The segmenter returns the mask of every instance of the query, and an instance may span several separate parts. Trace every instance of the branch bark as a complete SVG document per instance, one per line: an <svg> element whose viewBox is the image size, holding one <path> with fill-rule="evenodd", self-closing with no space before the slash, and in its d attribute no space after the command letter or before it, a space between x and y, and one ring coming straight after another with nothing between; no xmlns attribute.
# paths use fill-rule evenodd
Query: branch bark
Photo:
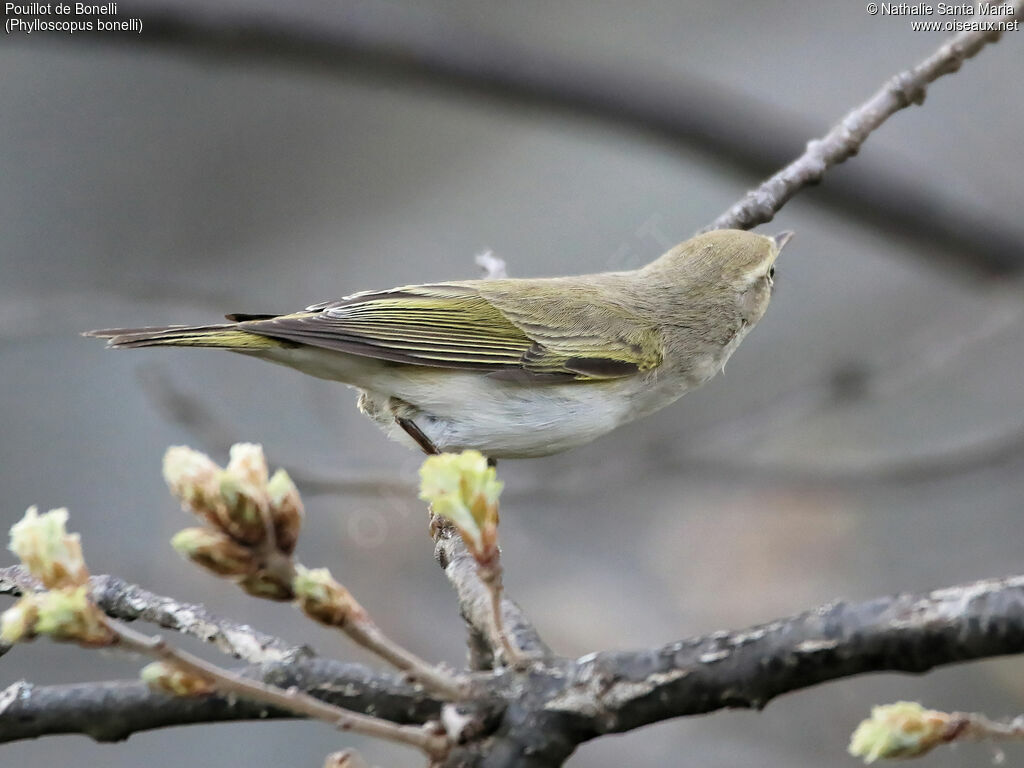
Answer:
<svg viewBox="0 0 1024 768"><path fill-rule="evenodd" d="M786 202L802 188L818 183L828 169L847 160L858 152L864 141L894 113L915 104L922 105L929 84L943 76L958 71L964 62L978 53L987 45L1000 39L1002 31L962 32L950 38L934 53L918 65L893 77L869 100L851 111L823 138L810 141L804 154L771 177L716 219L707 229L735 228L748 229L771 220ZM1024 3L1019 0L1013 4L1015 18L1019 17ZM999 20L1011 21L1013 17L1007 15ZM901 203L892 208L898 211L903 207ZM933 217L936 224L940 217Z"/></svg>
<svg viewBox="0 0 1024 768"><path fill-rule="evenodd" d="M505 693L510 703L498 728L485 739L468 745L452 754L446 766L474 765L489 768L542 768L561 765L576 744L606 734L623 732L675 717L707 713L726 708L761 708L774 697L829 681L869 672L921 673L948 664L1024 652L1024 575L978 582L921 594L904 594L856 603L838 602L786 619L734 632L717 632L649 650L595 654L548 670L543 678L535 670L527 685L513 683Z"/></svg>
<svg viewBox="0 0 1024 768"><path fill-rule="evenodd" d="M925 672L938 666L1024 652L1024 579L1023 575L977 582L921 594L904 594L865 601L832 603L796 616L734 632L717 632L642 651L598 653L578 660L554 659L532 665L527 672L480 678L463 707L480 727L464 731L464 743L448 757L445 766L559 766L580 742L676 717L710 712L724 708L760 708L777 695L868 672ZM287 716L275 710L217 699L183 700L150 693L134 682L35 687L19 682L0 695L0 742L58 733L85 733L101 740L121 740L136 731L179 724ZM398 723L421 723L444 716L441 703L391 675L370 672L361 666L316 659L261 664L245 674L285 689L291 685L354 711L369 711Z"/></svg>
<svg viewBox="0 0 1024 768"><path fill-rule="evenodd" d="M491 669L495 652L501 649L500 639L493 637L492 603L490 590L479 577L477 562L467 550L458 532L450 525L436 517L432 522L432 533L435 543L435 559L444 571L457 595L460 612L468 627L471 669ZM539 659L551 658L553 653L540 637L534 626L515 602L503 595L501 602L501 617L507 638L523 656Z"/></svg>
<svg viewBox="0 0 1024 768"><path fill-rule="evenodd" d="M76 733L86 735L100 742L120 741L138 732L177 725L295 717L293 713L235 697L180 698L152 692L141 681L120 681L69 685L37 686L21 680L0 693L0 743L51 735ZM294 687L332 704L357 712L374 714L400 724L420 724L439 718L441 704L421 690L406 683L397 675L374 672L363 666L316 658L299 658L288 661L274 661L240 670L245 677L282 688Z"/></svg>
<svg viewBox="0 0 1024 768"><path fill-rule="evenodd" d="M159 636L147 636L132 629L125 623L105 617L105 628L111 632L114 639L112 646L144 655L166 664L163 669L186 673L205 689L212 687L218 694L250 699L268 706L287 710L299 715L322 721L341 731L348 731L417 748L434 761L442 759L449 752L449 741L436 722L420 726L400 725L375 715L355 712L324 701L293 686L283 688L244 676L210 663L195 655L174 647Z"/></svg>
<svg viewBox="0 0 1024 768"><path fill-rule="evenodd" d="M150 592L113 576L99 575L90 578L91 593L94 601L108 616L129 622L139 620L189 635L212 644L221 651L233 657L250 663L287 662L314 656L313 650L306 645L292 645L281 639L259 631L249 626L214 616L202 605L182 602ZM21 565L0 569L0 593L19 597L24 591L40 588L38 584Z"/></svg>
<svg viewBox="0 0 1024 768"><path fill-rule="evenodd" d="M545 706L586 715L600 733L621 732L673 717L706 713L724 708L762 708L777 695L872 671L922 673L943 665L1024 652L1024 575L976 582L921 594L903 594L856 603L835 602L793 617L735 632L720 632L647 651L602 653L580 660L565 691Z"/></svg>

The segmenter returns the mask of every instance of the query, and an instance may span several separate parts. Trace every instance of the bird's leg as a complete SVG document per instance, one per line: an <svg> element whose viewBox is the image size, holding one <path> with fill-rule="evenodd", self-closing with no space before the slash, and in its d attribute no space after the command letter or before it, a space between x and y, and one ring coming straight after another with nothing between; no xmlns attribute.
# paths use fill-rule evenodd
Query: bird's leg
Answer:
<svg viewBox="0 0 1024 768"><path fill-rule="evenodd" d="M419 446L427 455L436 455L442 453L414 422L410 419L399 416L395 417L397 423Z"/></svg>

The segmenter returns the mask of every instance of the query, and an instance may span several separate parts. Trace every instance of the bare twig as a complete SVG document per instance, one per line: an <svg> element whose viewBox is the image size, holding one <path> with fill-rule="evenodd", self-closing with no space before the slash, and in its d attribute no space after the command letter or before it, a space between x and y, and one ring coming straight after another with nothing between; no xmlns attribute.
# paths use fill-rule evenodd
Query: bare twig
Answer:
<svg viewBox="0 0 1024 768"><path fill-rule="evenodd" d="M495 650L501 648L505 642L511 643L515 655L540 659L552 657L552 652L541 639L530 621L513 601L503 596L500 600L501 611L500 618L504 632L495 637L495 624L491 591L480 577L477 562L466 548L459 533L454 527L435 517L431 525L431 532L435 542L435 559L444 570L458 597L460 612L469 627L471 653L478 663L489 663ZM487 654L483 650L481 644L486 644Z"/></svg>
<svg viewBox="0 0 1024 768"><path fill-rule="evenodd" d="M506 663L514 666L525 662L529 659L514 643L509 633L506 629L503 616L503 597L502 568L500 560L500 554L496 554L490 564L485 566L478 563L477 574L484 586L488 591L490 606L491 645L499 647Z"/></svg>
<svg viewBox="0 0 1024 768"><path fill-rule="evenodd" d="M829 168L845 161L857 153L864 141L894 113L912 105L923 103L928 85L943 75L958 71L964 61L976 55L987 45L1000 39L1002 33L997 31L959 33L946 41L936 52L912 69L898 74L866 102L851 111L823 138L809 141L805 153L775 174L716 219L707 229L735 228L748 229L770 221L786 202L802 188L819 182ZM1014 13L1019 15L1024 2L1018 0L1013 5ZM1011 21L1013 17L1006 15L1000 20Z"/></svg>
<svg viewBox="0 0 1024 768"><path fill-rule="evenodd" d="M339 12L308 19L288 7L223 9L198 2L174 3L163 0L134 0L124 12L145 18L145 35L73 36L74 41L165 47L225 61L294 66L332 74L353 72L420 85L425 83L492 99L584 114L694 147L755 178L772 172L792 158L793 138L808 132L767 105L730 93L720 86L650 69L640 71L621 60L575 60L558 52L485 34L479 27L466 27L416 4L400 6L380 0L349 0ZM893 173L886 163L864 161L819 191L818 199L847 215L857 215L878 229L897 231L929 245L924 250L962 268L987 275L1018 273L1024 265L1021 230L1008 226L979 205L973 208L923 189L920 184Z"/></svg>
<svg viewBox="0 0 1024 768"><path fill-rule="evenodd" d="M186 634L210 643L228 655L252 663L279 661L287 662L314 655L312 649L303 645L292 645L283 640L259 631L249 626L214 616L202 605L182 602L150 592L113 576L102 575L90 577L91 597L108 616L127 621L141 620ZM39 583L21 566L0 567L0 594L19 596L25 592L40 588Z"/></svg>
<svg viewBox="0 0 1024 768"><path fill-rule="evenodd" d="M324 721L343 731L351 731L417 748L433 759L443 758L448 750L448 740L432 725L416 726L398 725L382 718L351 712L323 701L295 688L284 689L251 679L217 666L189 653L173 647L160 637L150 637L137 632L118 620L107 618L107 627L115 633L117 647L149 656L212 682L219 694L235 695L311 718Z"/></svg>
<svg viewBox="0 0 1024 768"><path fill-rule="evenodd" d="M385 635L371 620L351 620L340 629L353 641L372 652L406 674L412 679L421 683L424 687L448 700L457 700L467 694L463 682L453 675L436 668L403 647Z"/></svg>

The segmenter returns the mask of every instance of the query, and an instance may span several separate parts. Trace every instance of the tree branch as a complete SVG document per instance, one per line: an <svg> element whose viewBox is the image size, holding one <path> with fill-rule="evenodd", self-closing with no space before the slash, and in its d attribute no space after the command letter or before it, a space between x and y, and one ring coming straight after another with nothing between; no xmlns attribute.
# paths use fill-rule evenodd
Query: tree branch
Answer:
<svg viewBox="0 0 1024 768"><path fill-rule="evenodd" d="M735 632L719 632L646 651L601 653L579 660L571 684L545 707L587 716L598 734L625 731L668 718L705 713L724 708L762 708L775 696L862 673L883 671L921 673L942 665L1024 652L1024 575L982 581L923 594L903 594L855 603L835 602L793 617Z"/></svg>
<svg viewBox="0 0 1024 768"><path fill-rule="evenodd" d="M599 653L578 660L552 659L532 666L528 673L481 678L463 706L476 724L445 762L446 766L559 766L578 743L608 733L621 732L667 719L733 707L760 708L776 696L856 674L885 671L920 673L943 665L1021 652L1024 647L1024 575L973 583L922 594L904 594L856 603L836 602L793 617L739 631L714 633L649 650ZM20 682L0 695L0 742L58 733L85 733L99 740L121 740L136 731L179 724L287 716L273 709L218 699L181 700L147 692L140 684L126 683L34 687ZM284 689L292 685L345 708L372 713L398 723L421 723L444 716L441 703L391 675L370 672L363 667L315 658L263 664L245 674Z"/></svg>
<svg viewBox="0 0 1024 768"><path fill-rule="evenodd" d="M144 18L144 35L74 36L75 41L166 47L220 60L291 65L331 74L350 72L445 88L489 99L582 114L699 148L706 154L755 178L772 172L792 157L794 136L807 135L803 127L770 112L770 106L728 94L721 87L655 71L632 71L623 61L581 61L535 46L524 46L462 26L421 7L401 7L379 0L348 0L339 13L307 19L300 9L220 9L196 2L171 3L166 0L133 0L123 3L122 15ZM858 216L875 228L913 237L946 262L982 275L1017 274L1024 268L1024 244L1019 228L1009 227L980 206L971 209L893 174L885 163L864 161L819 191L818 200L847 215Z"/></svg>
<svg viewBox="0 0 1024 768"><path fill-rule="evenodd" d="M59 734L80 733L100 742L120 741L137 732L178 725L257 719L295 718L292 713L235 697L216 696L197 698L174 697L150 691L141 681L123 681L50 686L36 686L21 680L0 693L0 743ZM275 661L241 670L245 677L286 689L293 686L322 700L356 712L371 713L400 724L421 724L439 717L441 704L421 690L406 683L397 675L374 672L363 666L323 659L299 658L287 662Z"/></svg>
<svg viewBox="0 0 1024 768"><path fill-rule="evenodd" d="M976 55L987 45L999 40L1003 33L996 31L958 33L950 38L933 54L917 66L894 77L866 102L851 111L823 138L809 141L804 154L756 188L714 221L707 229L735 228L748 229L771 220L786 202L803 187L818 183L829 168L843 162L857 153L864 141L894 113L915 104L923 104L928 85L942 76L959 70L964 61ZM1024 1L1018 0L1013 5L1015 15L1019 16ZM1013 17L1004 15L1000 20L1010 21ZM902 203L893 207L901 211Z"/></svg>
<svg viewBox="0 0 1024 768"><path fill-rule="evenodd" d="M287 662L313 656L313 650L307 646L293 645L248 626L214 616L203 605L180 602L168 597L160 596L113 576L101 575L90 577L91 593L94 601L109 616L126 621L140 620L189 635L210 643L228 655L252 663L275 662ZM38 584L21 565L0 568L0 594L19 596L25 591L40 588Z"/></svg>

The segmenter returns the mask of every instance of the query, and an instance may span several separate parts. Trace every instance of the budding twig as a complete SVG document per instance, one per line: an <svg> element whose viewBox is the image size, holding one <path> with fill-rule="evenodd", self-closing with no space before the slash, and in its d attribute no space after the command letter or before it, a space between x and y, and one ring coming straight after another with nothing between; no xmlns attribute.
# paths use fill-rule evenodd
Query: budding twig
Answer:
<svg viewBox="0 0 1024 768"><path fill-rule="evenodd" d="M926 709L916 702L902 702L873 707L871 718L862 721L852 736L848 750L854 757L860 757L868 764L880 759L902 759L922 756L939 745L956 742L1001 741L1024 741L1024 717L1018 717L1009 722L996 722L981 714L958 712L949 713Z"/></svg>
<svg viewBox="0 0 1024 768"><path fill-rule="evenodd" d="M40 516L33 507L11 530L11 548L45 590L28 592L0 617L0 640L7 642L27 642L41 635L90 647L116 647L150 656L160 663L147 667L142 674L152 688L177 695L233 694L327 722L342 730L348 730L416 747L435 760L446 756L450 745L441 725L404 726L379 718L347 711L293 688L285 690L237 675L170 645L159 636L147 636L104 614L89 596L89 574L81 550L79 536L66 532L67 510L54 510ZM248 521L261 524L270 517L250 514L260 497L257 491L246 491L247 501L230 498L221 490L214 492L211 483L193 483L192 467L175 476L198 511L205 511L233 529L235 542L253 532L247 525ZM204 464L198 457L186 457L194 467ZM268 537L275 551L280 546L276 536ZM209 480L214 477L201 466L200 476ZM252 547L260 547L261 539L253 535ZM291 560L278 553L292 571Z"/></svg>
<svg viewBox="0 0 1024 768"><path fill-rule="evenodd" d="M138 632L117 620L105 616L105 624L115 637L114 645L128 651L136 652L167 663L185 672L208 681L217 692L231 694L272 705L291 712L330 723L339 730L349 731L408 745L419 749L434 759L441 759L448 751L448 740L429 724L419 727L398 725L382 719L345 710L293 688L282 689L240 676L172 646L159 636L148 636Z"/></svg>
<svg viewBox="0 0 1024 768"><path fill-rule="evenodd" d="M433 692L451 701L465 695L462 680L439 670L386 636L347 589L333 578L327 569L308 569L296 563L293 556L303 517L303 505L296 486L282 469L270 477L261 446L243 443L232 446L230 463L224 471L203 454L184 447L170 448L164 460L164 474L172 491L188 509L205 521L209 527L184 529L175 536L172 543L186 558L219 576L234 579L248 594L278 600L294 600L307 616L324 625L334 627Z"/></svg>
<svg viewBox="0 0 1024 768"><path fill-rule="evenodd" d="M523 663L526 659L523 653L512 643L504 625L502 614L502 569L500 561L500 554L496 554L492 562L487 565L478 564L478 573L482 581L487 588L490 596L491 610L491 619L493 638L498 641L508 663L512 665Z"/></svg>
<svg viewBox="0 0 1024 768"><path fill-rule="evenodd" d="M476 563L478 577L487 589L489 604L489 631L492 647L501 647L507 664L518 664L526 658L510 638L503 621L500 551L497 543L499 499L503 484L497 480L496 470L478 451L468 450L459 454L447 453L428 457L421 467L421 498L428 502L433 515L432 528L440 528L446 523L456 530Z"/></svg>
<svg viewBox="0 0 1024 768"><path fill-rule="evenodd" d="M433 692L449 700L456 700L465 696L465 685L456 677L439 670L385 635L346 588L335 580L327 569L308 569L297 565L294 586L297 604L306 615L321 624L338 629L359 645L369 650Z"/></svg>

